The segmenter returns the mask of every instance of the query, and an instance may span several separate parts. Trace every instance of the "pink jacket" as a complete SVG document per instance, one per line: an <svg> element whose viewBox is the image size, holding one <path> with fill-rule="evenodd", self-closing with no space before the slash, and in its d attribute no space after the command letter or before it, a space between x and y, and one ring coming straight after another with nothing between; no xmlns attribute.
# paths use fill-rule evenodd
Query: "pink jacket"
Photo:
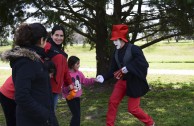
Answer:
<svg viewBox="0 0 194 126"><path fill-rule="evenodd" d="M73 72L69 71L70 73L70 75L72 79L74 85L74 89L76 89L77 93L76 91L76 96L74 97L80 97L82 94L82 84L86 86L88 86L94 84L94 82L95 78L85 78L84 74L80 71ZM62 87L62 94L63 98L66 98L69 93L69 87Z"/></svg>
<svg viewBox="0 0 194 126"><path fill-rule="evenodd" d="M4 83L0 88L0 92L5 96L10 99L11 99L15 100L14 99L15 90L12 78L12 76L11 76L8 78L7 79Z"/></svg>

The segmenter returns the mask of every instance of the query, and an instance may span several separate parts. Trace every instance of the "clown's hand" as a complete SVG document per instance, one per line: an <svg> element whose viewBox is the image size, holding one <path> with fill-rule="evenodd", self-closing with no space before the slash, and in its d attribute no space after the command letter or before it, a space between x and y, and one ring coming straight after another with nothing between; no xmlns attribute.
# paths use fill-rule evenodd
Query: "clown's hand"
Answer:
<svg viewBox="0 0 194 126"><path fill-rule="evenodd" d="M123 74L129 73L128 72L128 71L126 67L127 66L124 67L121 69Z"/></svg>
<svg viewBox="0 0 194 126"><path fill-rule="evenodd" d="M122 69L120 69L115 72L114 73L114 77L119 80L120 79L123 77Z"/></svg>
<svg viewBox="0 0 194 126"><path fill-rule="evenodd" d="M72 100L76 95L76 91L77 90L74 89L70 90L70 91L66 98L68 100Z"/></svg>
<svg viewBox="0 0 194 126"><path fill-rule="evenodd" d="M102 75L98 75L96 78L96 82L103 83L104 81L104 79Z"/></svg>

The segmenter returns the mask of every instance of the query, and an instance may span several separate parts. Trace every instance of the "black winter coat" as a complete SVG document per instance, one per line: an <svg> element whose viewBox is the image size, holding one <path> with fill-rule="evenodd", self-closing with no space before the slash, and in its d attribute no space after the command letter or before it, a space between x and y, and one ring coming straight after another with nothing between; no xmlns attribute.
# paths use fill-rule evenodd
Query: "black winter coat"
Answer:
<svg viewBox="0 0 194 126"><path fill-rule="evenodd" d="M123 48L119 49L118 51L118 55L119 61L122 67L126 66L127 70L129 71L128 73L124 75L123 80L126 80L127 84L126 95L132 97L137 98L135 97L140 97L144 95L149 91L149 87L146 79L147 73L147 72L149 65L142 51L138 46L134 45L132 45L131 50L131 56L132 56L130 61L128 64L124 65L123 60L128 44L129 43L126 43ZM112 77L114 72L120 69L115 59L115 55L112 60L110 71L107 74L103 75L105 79L106 80Z"/></svg>
<svg viewBox="0 0 194 126"><path fill-rule="evenodd" d="M16 110L16 120L17 126L58 126L58 123L54 112L52 96L50 81L48 71L41 60L39 55L35 52L37 52L37 47L32 49L28 48L29 49L23 48L17 48L7 52L3 53L3 57L6 59L11 61L12 73L13 80L15 88L15 100L17 105Z"/></svg>

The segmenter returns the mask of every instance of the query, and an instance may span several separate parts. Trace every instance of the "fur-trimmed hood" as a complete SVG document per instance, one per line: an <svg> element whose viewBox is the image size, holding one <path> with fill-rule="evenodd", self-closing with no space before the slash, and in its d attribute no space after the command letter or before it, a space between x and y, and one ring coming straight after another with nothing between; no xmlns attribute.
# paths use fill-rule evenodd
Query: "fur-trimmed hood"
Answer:
<svg viewBox="0 0 194 126"><path fill-rule="evenodd" d="M28 58L34 61L37 60L41 59L40 58L40 56L35 52L26 48L16 47L14 49L8 50L4 52L0 55L1 60L4 61L8 61L6 62L11 61L13 61L19 58L24 57Z"/></svg>

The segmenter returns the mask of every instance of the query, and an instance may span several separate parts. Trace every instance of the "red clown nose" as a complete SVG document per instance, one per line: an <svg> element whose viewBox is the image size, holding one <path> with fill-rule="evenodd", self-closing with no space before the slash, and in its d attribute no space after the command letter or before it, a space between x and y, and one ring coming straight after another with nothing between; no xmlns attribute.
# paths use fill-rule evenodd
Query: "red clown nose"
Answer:
<svg viewBox="0 0 194 126"><path fill-rule="evenodd" d="M110 40L115 41L113 40L121 39L125 42L129 42L128 41L126 38L128 31L128 26L124 24L120 24L118 25L113 25L112 30L112 32Z"/></svg>

